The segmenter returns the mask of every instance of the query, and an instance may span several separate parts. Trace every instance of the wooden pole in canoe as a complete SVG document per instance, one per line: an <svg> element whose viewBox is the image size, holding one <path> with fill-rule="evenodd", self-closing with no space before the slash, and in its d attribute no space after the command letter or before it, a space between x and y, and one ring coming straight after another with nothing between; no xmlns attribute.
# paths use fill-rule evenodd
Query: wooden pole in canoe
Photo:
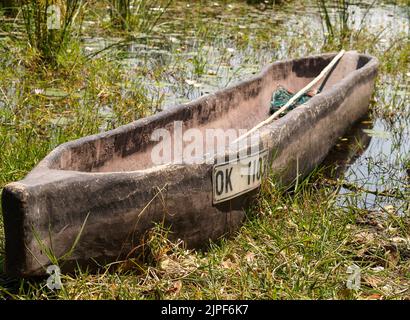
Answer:
<svg viewBox="0 0 410 320"><path fill-rule="evenodd" d="M307 92L323 78L334 66L338 62L345 52L345 50L341 50L326 67L322 70L320 74L307 85L293 96L287 103L267 119L261 122L250 130L232 142L235 143L244 138L248 136L263 126L269 123L276 118L287 109L297 101L301 96Z"/></svg>

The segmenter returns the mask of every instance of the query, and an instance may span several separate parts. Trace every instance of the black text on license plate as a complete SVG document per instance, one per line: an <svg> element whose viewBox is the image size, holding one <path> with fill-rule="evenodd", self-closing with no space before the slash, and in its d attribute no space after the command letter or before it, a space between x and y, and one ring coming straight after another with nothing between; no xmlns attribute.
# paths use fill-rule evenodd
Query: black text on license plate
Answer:
<svg viewBox="0 0 410 320"><path fill-rule="evenodd" d="M260 186L263 175L265 171L268 159L268 151L264 149L264 151L232 161L226 163L215 165L213 169L212 184L213 182L213 203L219 203L236 197Z"/></svg>

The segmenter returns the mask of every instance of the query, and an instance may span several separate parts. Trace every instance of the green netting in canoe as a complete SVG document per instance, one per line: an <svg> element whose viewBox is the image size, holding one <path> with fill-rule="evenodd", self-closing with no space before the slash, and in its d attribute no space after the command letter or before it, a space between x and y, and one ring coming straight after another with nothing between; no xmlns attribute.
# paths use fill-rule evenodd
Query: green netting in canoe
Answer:
<svg viewBox="0 0 410 320"><path fill-rule="evenodd" d="M279 87L278 89L273 92L270 109L270 114L273 114L286 104L294 95L283 87ZM292 110L298 106L308 101L308 100L312 97L307 94L303 94L300 98L287 109L283 114L283 115Z"/></svg>

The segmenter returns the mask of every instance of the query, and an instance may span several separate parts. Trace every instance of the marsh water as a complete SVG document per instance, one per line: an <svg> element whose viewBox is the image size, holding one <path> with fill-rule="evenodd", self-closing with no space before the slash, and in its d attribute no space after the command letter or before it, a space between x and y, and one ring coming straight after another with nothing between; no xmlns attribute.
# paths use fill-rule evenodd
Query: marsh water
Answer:
<svg viewBox="0 0 410 320"><path fill-rule="evenodd" d="M311 54L321 53L324 41L324 31L319 12L314 2L293 2L283 5L247 5L243 2L215 2L175 2L169 9L168 16L173 18L158 24L150 34L139 34L131 38L99 36L90 31L95 21L84 21L82 43L84 53L91 56L105 55L121 64L123 72L121 85L123 97L132 95L135 90L143 90L151 100L152 113L169 108L226 87L259 72L262 67L276 60L301 57ZM408 212L409 206L404 195L408 194L410 169L410 120L409 87L410 70L402 70L393 74L380 73L369 115L342 137L325 162L338 171L338 177L361 189L340 188L338 201L340 206L351 206L373 210L393 206L398 212ZM349 7L349 27L354 30L374 35L374 45L379 52L388 51L396 41L407 42L409 35L409 7L379 1L374 4L366 2ZM109 122L114 106L107 104L101 110ZM331 8L330 15L337 16L337 8ZM102 131L108 128L101 126Z"/></svg>

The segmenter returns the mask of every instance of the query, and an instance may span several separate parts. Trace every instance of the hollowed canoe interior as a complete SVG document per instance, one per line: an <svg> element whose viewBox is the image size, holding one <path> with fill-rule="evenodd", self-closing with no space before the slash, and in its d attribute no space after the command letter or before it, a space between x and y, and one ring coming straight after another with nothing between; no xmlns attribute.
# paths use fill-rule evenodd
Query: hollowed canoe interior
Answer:
<svg viewBox="0 0 410 320"><path fill-rule="evenodd" d="M88 137L67 143L59 148L58 152L54 153L49 165L50 169L71 170L89 172L114 172L143 170L158 165L157 161L153 161L152 154L163 156L163 153L153 153L153 148L163 140L154 141L151 135L155 132L164 134L165 130L169 133L171 149L175 151L174 140L181 141L180 137L174 139L175 124L182 124L182 137L187 139L184 143L183 148L194 141L195 135L202 134L203 152L210 151L218 139L207 139L206 136L210 129L236 132L237 135L252 128L269 116L269 109L273 91L282 86L291 91L296 92L312 81L333 58L333 53L319 56L274 63L264 70L260 75L232 87L198 99L190 103L172 108L158 114L105 133ZM354 52L347 52L338 63L328 78L322 91L327 90L351 72L365 65L369 59ZM188 129L196 129L192 132L194 136L185 135ZM175 161L174 156L171 150L171 159ZM200 153L201 147L195 151ZM159 129L163 131L154 131Z"/></svg>

